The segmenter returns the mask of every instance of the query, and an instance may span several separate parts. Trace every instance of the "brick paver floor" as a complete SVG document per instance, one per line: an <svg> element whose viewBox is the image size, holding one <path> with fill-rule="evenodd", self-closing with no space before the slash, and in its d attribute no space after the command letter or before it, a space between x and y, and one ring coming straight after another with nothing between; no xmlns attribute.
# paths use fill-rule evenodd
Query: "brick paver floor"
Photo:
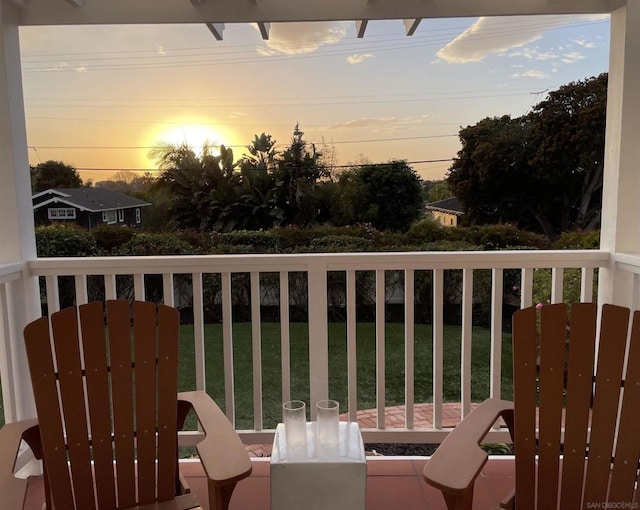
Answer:
<svg viewBox="0 0 640 510"><path fill-rule="evenodd" d="M428 403L414 405L414 429L429 428L433 427L433 404ZM442 408L442 426L445 428L455 427L460 421L461 414L460 403L443 403ZM392 406L385 409L385 424L386 428L405 428L405 406ZM377 428L377 409L370 409L357 411L357 420L361 428ZM248 445L247 450L252 457L263 457L270 456L272 446L270 445ZM341 415L340 419L345 421L349 419L347 413ZM479 405L474 403L472 409Z"/></svg>

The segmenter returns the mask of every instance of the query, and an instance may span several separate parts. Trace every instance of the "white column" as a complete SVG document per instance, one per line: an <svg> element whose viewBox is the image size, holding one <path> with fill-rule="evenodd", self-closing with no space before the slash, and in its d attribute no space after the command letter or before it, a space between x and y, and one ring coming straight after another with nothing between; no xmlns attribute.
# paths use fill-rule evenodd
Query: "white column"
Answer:
<svg viewBox="0 0 640 510"><path fill-rule="evenodd" d="M638 165L640 158L640 145L637 140L640 135L640 89L638 85L640 81L640 0L629 0L626 6L613 12L611 18L611 40L605 154L601 242L601 247L612 252L640 253L640 169ZM624 305L631 305L632 281L631 275L616 271L614 265L600 271L598 299L601 304L606 302Z"/></svg>
<svg viewBox="0 0 640 510"><path fill-rule="evenodd" d="M36 253L29 170L21 73L17 9L0 1L0 23L2 27L2 36L0 40L0 155L0 177L2 184L0 188L0 208L2 219L0 223L0 264L20 262L35 258ZM25 272L23 278L11 285L8 297L8 317L10 338L1 338L10 346L13 369L17 415L18 419L35 416L32 393L22 334L23 327L30 321L40 316L39 293L36 279Z"/></svg>

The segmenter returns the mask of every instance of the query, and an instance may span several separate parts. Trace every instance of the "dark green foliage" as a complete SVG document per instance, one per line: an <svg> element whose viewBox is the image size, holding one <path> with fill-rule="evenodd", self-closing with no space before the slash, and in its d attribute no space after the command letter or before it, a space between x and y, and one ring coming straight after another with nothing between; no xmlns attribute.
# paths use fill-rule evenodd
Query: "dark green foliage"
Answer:
<svg viewBox="0 0 640 510"><path fill-rule="evenodd" d="M497 225L482 225L459 229L457 232L455 229L450 229L450 233L459 235L465 240L481 247L485 250L508 249L513 249L519 247L523 247L543 249L548 248L549 242L547 238L541 235L519 229L511 225L495 224Z"/></svg>
<svg viewBox="0 0 640 510"><path fill-rule="evenodd" d="M442 239L447 236L448 232L436 221L430 216L412 223L408 230L408 237L413 241L426 242L430 242Z"/></svg>
<svg viewBox="0 0 640 510"><path fill-rule="evenodd" d="M593 230L586 232L580 231L566 232L561 235L558 239L553 242L552 247L554 249L599 249L600 245L600 230Z"/></svg>
<svg viewBox="0 0 640 510"><path fill-rule="evenodd" d="M339 224L368 223L379 230L407 231L410 225L421 216L424 208L424 198L420 179L416 172L404 161L392 161L385 164L373 164L355 168L341 174L338 185L339 191L334 204L334 223Z"/></svg>
<svg viewBox="0 0 640 510"><path fill-rule="evenodd" d="M312 240L310 246L312 252L356 252L367 251L371 249L371 241L360 237L345 235L326 235L328 236L319 237Z"/></svg>
<svg viewBox="0 0 640 510"><path fill-rule="evenodd" d="M346 236L359 238L376 243L380 237L380 233L370 226L366 225L332 226L318 226L311 229L305 229L294 226L283 227L272 230L269 232L279 237L281 249L285 252L295 252L303 248L309 248L314 239L330 236Z"/></svg>
<svg viewBox="0 0 640 510"><path fill-rule="evenodd" d="M271 253L279 251L279 241L278 237L270 232L260 231L250 231L240 230L238 231L215 235L214 242L216 246L216 251L220 253Z"/></svg>
<svg viewBox="0 0 640 510"><path fill-rule="evenodd" d="M433 202L444 200L450 198L454 196L453 192L449 183L446 179L436 181L430 181L431 183L428 190L426 199L428 203Z"/></svg>
<svg viewBox="0 0 640 510"><path fill-rule="evenodd" d="M75 168L60 161L49 160L39 164L35 167L31 168L31 177L32 191L35 193L47 190L53 188L78 188L83 186L83 182Z"/></svg>
<svg viewBox="0 0 640 510"><path fill-rule="evenodd" d="M125 243L118 249L116 254L122 256L150 256L173 255L185 255L192 254L192 247L176 235L171 233L138 233Z"/></svg>
<svg viewBox="0 0 640 510"><path fill-rule="evenodd" d="M432 242L421 245L421 251L478 251L483 250L483 247L464 240L441 239L437 241Z"/></svg>
<svg viewBox="0 0 640 510"><path fill-rule="evenodd" d="M277 165L274 173L277 186L277 199L279 207L284 213L284 220L281 224L291 224L303 226L310 226L315 220L318 209L314 191L321 179L328 177L328 172L321 163L321 153L317 152L314 144L307 143L303 138L304 133L296 123L290 145L278 158Z"/></svg>
<svg viewBox="0 0 640 510"><path fill-rule="evenodd" d="M213 252L214 248L214 239L215 234L200 232L190 229L179 232L178 234L177 234L180 240L190 245L192 250L192 254L208 254Z"/></svg>
<svg viewBox="0 0 640 510"><path fill-rule="evenodd" d="M44 226L36 227L35 231L37 251L38 257L83 257L96 256L98 252L97 246L95 241L91 234L86 230L70 225L64 225L58 224L56 225Z"/></svg>
<svg viewBox="0 0 640 510"><path fill-rule="evenodd" d="M95 240L98 249L108 254L109 254L116 250L122 245L129 241L136 233L136 229L131 227L107 225L101 225L91 230L91 234Z"/></svg>
<svg viewBox="0 0 640 510"><path fill-rule="evenodd" d="M481 119L477 124L461 129L459 134L462 147L449 171L447 180L466 209L466 222L473 224L490 223L513 223L522 228L541 232L551 239L562 232L574 229L590 230L598 227L600 219L607 90L607 74L596 77L567 84L550 93L546 99L533 107L531 113L517 118L507 116Z"/></svg>

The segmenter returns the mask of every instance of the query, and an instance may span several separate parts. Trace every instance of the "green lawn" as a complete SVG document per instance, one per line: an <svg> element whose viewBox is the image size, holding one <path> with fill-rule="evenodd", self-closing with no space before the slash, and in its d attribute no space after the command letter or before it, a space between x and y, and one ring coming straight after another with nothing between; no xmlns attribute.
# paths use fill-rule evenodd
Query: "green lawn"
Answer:
<svg viewBox="0 0 640 510"><path fill-rule="evenodd" d="M238 323L233 327L236 425L239 429L253 429L253 373L250 323ZM274 427L281 418L281 391L280 328L278 323L262 324L262 363L263 371L262 392L265 429ZM375 408L375 325L371 323L359 323L357 330L358 409ZM404 326L400 324L386 324L386 405L399 405L404 401ZM346 326L342 323L331 323L329 327L329 396L341 402L341 412L347 411L347 367ZM309 402L308 328L306 324L292 323L290 327L291 349L291 397ZM221 407L225 408L223 359L222 354L222 327L219 323L205 326L205 349L207 390ZM415 325L415 402L428 402L432 400L432 351L431 326ZM472 400L481 401L489 396L490 332L483 328L474 328L472 351ZM460 326L444 326L444 401L460 401ZM193 326L181 326L179 389L191 391L195 386ZM502 398L512 398L511 336L505 334L503 341ZM5 422L0 394L0 424ZM196 425L190 420L190 428Z"/></svg>
<svg viewBox="0 0 640 510"><path fill-rule="evenodd" d="M240 429L253 429L253 373L250 323L233 325L236 426ZM262 391L264 428L273 428L281 419L281 389L280 328L278 323L262 324L262 362L263 372ZM375 369L376 365L375 342L375 325L371 323L359 323L357 330L357 355L358 409L375 408ZM386 324L386 403L391 406L404 403L404 326L400 324ZM329 396L339 401L343 412L347 410L347 356L345 324L333 323L329 325ZM308 328L306 324L294 323L290 325L291 351L291 397L309 402ZM431 326L415 325L415 402L428 402L432 400L432 351ZM221 324L205 326L205 345L207 390L221 407L225 407ZM481 401L489 396L490 332L483 328L473 328L472 400ZM444 326L444 401L460 401L460 326ZM195 385L192 326L182 326L180 389L192 389ZM503 338L503 398L509 399L512 395L511 376L511 336L506 334Z"/></svg>

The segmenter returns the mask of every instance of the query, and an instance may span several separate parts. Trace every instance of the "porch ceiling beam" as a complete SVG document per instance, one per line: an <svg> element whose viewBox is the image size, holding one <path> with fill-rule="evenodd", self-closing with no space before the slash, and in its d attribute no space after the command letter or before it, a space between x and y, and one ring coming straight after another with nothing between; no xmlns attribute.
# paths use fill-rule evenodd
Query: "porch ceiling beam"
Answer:
<svg viewBox="0 0 640 510"><path fill-rule="evenodd" d="M262 39L267 40L269 39L270 25L270 23L260 22L258 22L258 27L261 34Z"/></svg>
<svg viewBox="0 0 640 510"><path fill-rule="evenodd" d="M360 20L356 21L356 25L357 35L358 38L363 38L365 34L367 26L368 26L368 20L364 19L366 20Z"/></svg>
<svg viewBox="0 0 640 510"><path fill-rule="evenodd" d="M215 38L215 39L220 41L223 40L223 32L225 27L225 23L206 23L207 28L208 28Z"/></svg>
<svg viewBox="0 0 640 510"><path fill-rule="evenodd" d="M408 36L412 36L415 32L419 25L421 21L421 18L418 18L414 19L406 19L404 20L404 24L406 31L406 35Z"/></svg>
<svg viewBox="0 0 640 510"><path fill-rule="evenodd" d="M68 0L61 2L46 0L28 0L22 9L20 24L26 25L163 23L240 23L357 20L404 19L493 16L512 15L607 13L625 5L627 0L388 0L368 2L361 0L309 0L293 2L289 0L233 0L191 0L103 0L86 3L82 9L74 8L84 0ZM195 10L190 3L199 2Z"/></svg>

